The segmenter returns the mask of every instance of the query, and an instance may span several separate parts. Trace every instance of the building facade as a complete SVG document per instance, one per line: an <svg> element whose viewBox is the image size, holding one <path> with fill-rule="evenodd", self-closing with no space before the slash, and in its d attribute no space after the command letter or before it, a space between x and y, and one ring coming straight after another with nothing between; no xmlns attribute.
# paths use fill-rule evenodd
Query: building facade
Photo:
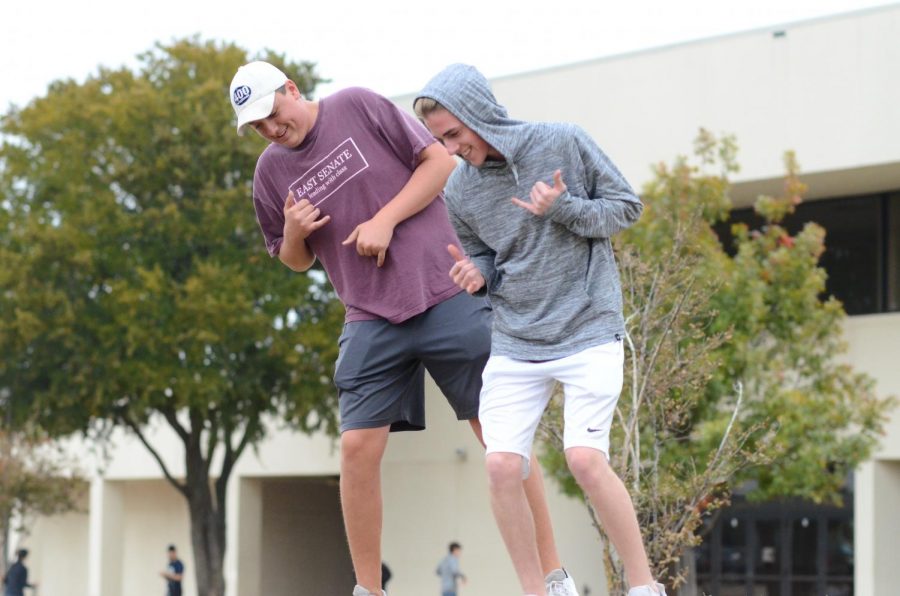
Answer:
<svg viewBox="0 0 900 596"><path fill-rule="evenodd" d="M876 378L880 395L900 395L900 34L900 4L880 8L494 79L495 94L517 119L574 121L589 131L637 189L650 177L650 165L687 153L699 128L737 135L741 168L732 193L738 207L747 207L758 194L780 192L783 150L796 150L816 218L828 218L830 238L847 238L846 243L831 244L830 289L848 305L846 362ZM342 529L337 487L338 455L336 442L321 436L306 437L280 430L241 460L230 485L226 568L229 596L348 594L353 582ZM480 447L465 423L457 423L435 387L429 386L428 431L392 436L384 463L385 523L384 558L393 570L391 596L417 596L438 591L434 567L451 539L463 543L462 567L471 580L465 592L471 596L514 593L515 579L490 513ZM28 538L32 576L42 581L42 593L78 596L149 596L161 593L166 544L177 543L187 566L186 593L194 593L187 512L182 497L165 482L154 462L138 443L121 436L105 469L93 479L85 512L40 520ZM832 565L826 552L783 560L777 553L793 548L763 514L734 511L735 524L750 523L754 529L730 546L730 526L719 529L716 595L749 594L798 596L824 593L872 596L893 591L900 559L900 413L894 414L878 451L855 474L849 490L853 506L850 514L795 515L790 511L773 513L795 537L814 530L827 551L835 518L834 542L850 554ZM599 541L582 504L562 496L547 484L561 554L586 596L605 594ZM172 470L180 469L177 439L161 427L156 432ZM729 576L725 546L738 548L745 561ZM767 577L771 587L747 579L747 574ZM394 99L409 110L413 94ZM433 73L422 73L423 84Z"/></svg>

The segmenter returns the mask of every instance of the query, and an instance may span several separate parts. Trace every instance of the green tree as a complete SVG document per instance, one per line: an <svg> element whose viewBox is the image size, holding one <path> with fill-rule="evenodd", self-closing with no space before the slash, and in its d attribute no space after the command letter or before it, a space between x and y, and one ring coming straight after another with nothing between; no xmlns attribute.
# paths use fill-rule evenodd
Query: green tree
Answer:
<svg viewBox="0 0 900 596"><path fill-rule="evenodd" d="M646 209L639 223L615 239L623 286L626 339L625 381L611 441L611 464L630 489L655 575L675 586L685 580L682 558L690 547L699 543L702 517L727 503L734 486L754 486L750 498L799 497L816 501L837 501L848 471L867 457L876 443L892 400L875 396L873 380L836 360L845 348L841 338L842 305L824 294L825 273L817 263L825 247L822 227L811 222L793 237L779 223L800 201L806 188L798 181L794 155L786 154L785 197L760 197L755 208L767 224L759 231L735 225L735 256L725 251L712 227L728 218L730 207L728 176L737 170L735 141L701 131L695 147L698 164L681 157L671 166L659 164L642 194ZM543 422L544 461L567 493L581 495L562 458L562 417L558 397ZM609 541L604 539L604 555L610 594L625 593L623 567ZM603 534L593 510L594 526Z"/></svg>
<svg viewBox="0 0 900 596"><path fill-rule="evenodd" d="M302 431L335 431L335 401L330 378L343 311L322 275L294 275L265 253L250 203L252 175L261 139L237 139L227 90L236 68L249 59L237 46L190 38L155 47L141 56L138 70L102 68L84 82L55 81L44 96L6 114L0 127L4 140L0 154L3 235L0 239L0 313L0 384L11 397L5 405L15 423L36 423L56 437L78 430L99 438L115 428L128 428L154 456L166 478L187 500L198 590L203 596L224 594L223 560L225 551L226 487L238 457L266 434L265 420L284 419ZM183 444L184 477L179 477L161 457L145 428L151 419L163 420ZM308 95L321 80L310 63L294 63L269 52L261 57L283 68Z"/></svg>

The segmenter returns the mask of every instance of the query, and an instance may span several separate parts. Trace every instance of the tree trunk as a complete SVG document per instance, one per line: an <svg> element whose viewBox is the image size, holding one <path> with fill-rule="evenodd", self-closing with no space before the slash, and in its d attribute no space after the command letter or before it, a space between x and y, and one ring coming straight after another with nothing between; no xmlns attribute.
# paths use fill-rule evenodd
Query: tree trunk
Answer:
<svg viewBox="0 0 900 596"><path fill-rule="evenodd" d="M225 549L226 545L224 531L212 499L212 493L207 488L200 497L195 496L189 500L191 531L191 539L194 557L195 575L199 596L224 596L225 586L223 569Z"/></svg>
<svg viewBox="0 0 900 596"><path fill-rule="evenodd" d="M209 464L202 456L198 440L196 444L189 443L186 455L186 496L189 508L191 528L191 539L193 551L198 596L224 596L225 591L224 568L224 558L226 547L225 519L226 505L224 497L224 489L227 483L227 477L214 484L218 490L214 492L209 472Z"/></svg>
<svg viewBox="0 0 900 596"><path fill-rule="evenodd" d="M218 424L214 421L207 424L200 412L189 409L190 430L181 424L174 410L161 410L171 427L182 440L185 450L185 481L181 482L172 475L164 460L142 432L140 426L125 416L121 421L129 427L156 460L166 478L185 498L188 504L191 529L191 544L193 553L198 596L225 596L224 559L226 548L226 505L227 485L235 464L258 429L258 422L252 421L248 422L242 436L236 445L232 444L232 428L228 427L220 434ZM222 450L220 471L214 481L210 473L211 461L218 449Z"/></svg>

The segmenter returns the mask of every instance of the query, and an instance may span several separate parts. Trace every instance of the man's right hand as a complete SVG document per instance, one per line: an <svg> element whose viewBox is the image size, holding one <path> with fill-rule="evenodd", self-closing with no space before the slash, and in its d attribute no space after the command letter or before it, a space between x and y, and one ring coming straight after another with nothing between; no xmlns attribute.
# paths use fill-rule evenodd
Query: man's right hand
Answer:
<svg viewBox="0 0 900 596"><path fill-rule="evenodd" d="M298 240L304 240L313 232L322 227L330 221L330 216L326 215L320 219L321 211L306 199L296 202L292 191L287 194L284 207L284 217L285 221L283 235L285 239Z"/></svg>
<svg viewBox="0 0 900 596"><path fill-rule="evenodd" d="M453 266L450 271L450 276L456 284L470 294L473 294L485 286L485 279L477 267L468 258L464 256L455 245L448 245L447 249L455 261Z"/></svg>

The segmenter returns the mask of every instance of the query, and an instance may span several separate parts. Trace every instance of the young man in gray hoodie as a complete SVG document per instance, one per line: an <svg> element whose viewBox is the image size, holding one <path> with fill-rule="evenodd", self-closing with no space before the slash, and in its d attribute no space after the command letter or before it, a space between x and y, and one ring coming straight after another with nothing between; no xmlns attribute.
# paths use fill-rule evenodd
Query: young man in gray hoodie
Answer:
<svg viewBox="0 0 900 596"><path fill-rule="evenodd" d="M523 122L509 118L504 107L498 104L486 79L474 67L456 64L445 69L428 83L413 105L418 116L451 153L463 159L444 187L447 206L466 257L453 246L447 248L456 261L449 273L455 282L471 294L487 292L494 310L491 356L484 370L479 416L487 449L486 461L494 515L526 595L546 595L522 480L528 476L533 437L556 380L563 384L565 395L564 447L568 466L600 516L601 522L624 563L631 596L664 594L664 587L653 580L630 495L608 463L609 433L623 378L623 322L620 282L609 238L638 221L643 205L612 162L583 130L572 124Z"/></svg>

